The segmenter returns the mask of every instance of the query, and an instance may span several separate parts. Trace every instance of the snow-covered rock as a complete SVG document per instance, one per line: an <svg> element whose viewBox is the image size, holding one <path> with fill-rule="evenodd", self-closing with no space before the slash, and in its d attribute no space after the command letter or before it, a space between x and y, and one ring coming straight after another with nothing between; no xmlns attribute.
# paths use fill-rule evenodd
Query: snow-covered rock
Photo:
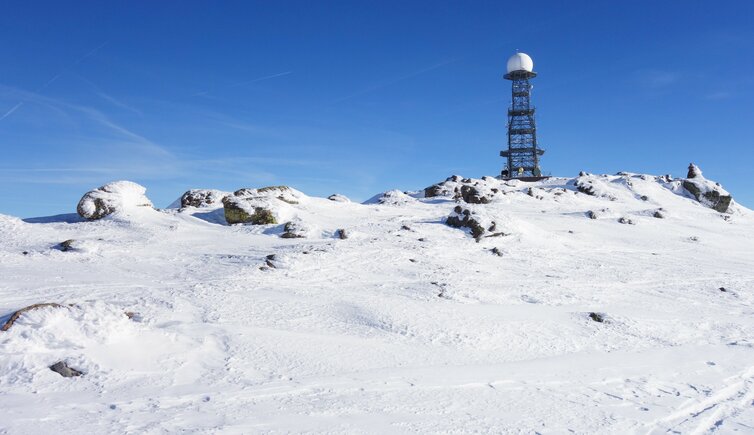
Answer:
<svg viewBox="0 0 754 435"><path fill-rule="evenodd" d="M694 198L702 204L721 213L725 213L729 210L732 200L732 196L718 183L713 182L703 177L701 169L692 163L689 166L687 179L683 180L682 184L684 189L690 193Z"/></svg>
<svg viewBox="0 0 754 435"><path fill-rule="evenodd" d="M246 223L256 225L276 224L279 220L273 210L273 204L269 199L263 198L251 198L232 196L223 198L224 214L227 224L237 224Z"/></svg>
<svg viewBox="0 0 754 435"><path fill-rule="evenodd" d="M89 220L93 220L100 219L111 214L125 211L139 207L153 207L152 202L145 196L146 188L140 185L130 181L116 181L104 185L94 190L88 192L82 197L77 206L77 211L80 216Z"/></svg>
<svg viewBox="0 0 754 435"><path fill-rule="evenodd" d="M270 187L256 188L243 188L238 190L233 193L234 196L242 198L250 198L254 199L263 198L273 198L293 205L297 204L307 197L306 195L295 189L285 186L268 186Z"/></svg>
<svg viewBox="0 0 754 435"><path fill-rule="evenodd" d="M456 228L465 228L469 230L472 237L478 240L485 236L498 233L497 223L486 214L478 210L473 210L459 205L454 208L452 213L446 219L446 224Z"/></svg>
<svg viewBox="0 0 754 435"><path fill-rule="evenodd" d="M327 197L330 201L341 202L348 203L352 201L347 197L341 194L333 194Z"/></svg>
<svg viewBox="0 0 754 435"><path fill-rule="evenodd" d="M374 196L363 203L365 204L370 205L376 204L377 205L403 206L415 202L415 198L399 190L390 190Z"/></svg>
<svg viewBox="0 0 754 435"><path fill-rule="evenodd" d="M191 189L184 193L178 200L171 204L170 208L185 208L189 207L202 208L216 208L222 206L222 199L230 195L230 193L218 190L210 189Z"/></svg>
<svg viewBox="0 0 754 435"><path fill-rule="evenodd" d="M306 238L311 236L314 234L315 230L313 226L304 222L299 218L297 218L285 223L284 227L284 231L281 235L281 238Z"/></svg>
<svg viewBox="0 0 754 435"><path fill-rule="evenodd" d="M222 199L225 217L228 224L248 223L258 225L274 224L295 217L292 207L298 205L308 197L301 192L286 186L271 186L260 188L243 188Z"/></svg>

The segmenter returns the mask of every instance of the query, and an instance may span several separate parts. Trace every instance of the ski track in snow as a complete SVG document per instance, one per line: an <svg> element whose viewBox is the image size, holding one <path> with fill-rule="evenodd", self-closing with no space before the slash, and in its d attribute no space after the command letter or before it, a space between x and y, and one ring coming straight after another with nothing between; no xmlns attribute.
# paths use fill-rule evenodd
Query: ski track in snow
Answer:
<svg viewBox="0 0 754 435"><path fill-rule="evenodd" d="M474 241L467 233L442 223L457 203L448 198L409 200L397 205L361 205L307 197L295 208L322 233L306 239L281 239L277 227L230 226L214 223L206 209L156 211L147 209L90 223L54 218L26 222L0 214L0 317L33 303L56 302L74 306L31 312L0 337L0 431L10 433L324 433L754 433L754 216L739 206L729 220L651 179L612 176L606 184L615 200L576 193L564 178L518 185L492 203L478 206L511 229L511 235ZM79 378L63 378L46 368L62 358L86 373ZM64 253L52 247L67 238L83 241L81 249ZM610 209L596 221L586 218L586 210ZM337 228L348 228L352 236L340 241L332 235ZM646 210L666 209L667 219L654 219ZM588 312L605 313L605 323L591 322ZM274 267L262 271L268 254L275 254ZM637 225L618 224L618 216L630 216ZM529 186L537 187L541 200L525 194ZM138 313L133 321L120 314L126 311ZM504 252L502 258L491 253L493 246Z"/></svg>

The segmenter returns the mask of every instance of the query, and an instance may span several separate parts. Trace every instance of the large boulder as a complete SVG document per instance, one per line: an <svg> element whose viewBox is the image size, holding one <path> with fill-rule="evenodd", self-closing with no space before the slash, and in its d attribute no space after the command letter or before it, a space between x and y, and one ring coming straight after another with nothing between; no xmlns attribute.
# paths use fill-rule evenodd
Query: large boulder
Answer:
<svg viewBox="0 0 754 435"><path fill-rule="evenodd" d="M705 179L700 168L692 163L689 166L687 179L683 180L682 184L683 188L702 204L723 214L729 210L732 200L732 196L717 183Z"/></svg>
<svg viewBox="0 0 754 435"><path fill-rule="evenodd" d="M117 212L121 212L138 207L153 207L152 202L145 196L146 188L130 181L115 181L88 192L82 197L77 206L77 211L80 216L89 220L96 220Z"/></svg>
<svg viewBox="0 0 754 435"><path fill-rule="evenodd" d="M180 208L194 207L198 208L215 207L222 205L222 200L229 195L229 193L217 190L209 189L191 189L183 194L180 199Z"/></svg>
<svg viewBox="0 0 754 435"><path fill-rule="evenodd" d="M240 223L258 225L273 224L277 224L277 218L269 206L263 203L257 202L252 199L233 196L228 196L222 200L226 222L229 224L238 224Z"/></svg>
<svg viewBox="0 0 754 435"><path fill-rule="evenodd" d="M271 186L260 188L243 188L236 191L222 200L226 222L230 224L245 223L257 225L276 224L282 220L290 219L295 215L292 206L307 198L304 194L287 186Z"/></svg>

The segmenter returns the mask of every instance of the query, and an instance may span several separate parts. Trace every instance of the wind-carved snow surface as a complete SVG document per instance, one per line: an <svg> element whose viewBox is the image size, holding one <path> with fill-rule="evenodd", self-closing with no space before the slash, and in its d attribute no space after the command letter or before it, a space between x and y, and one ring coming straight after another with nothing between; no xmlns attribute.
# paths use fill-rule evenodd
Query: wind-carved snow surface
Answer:
<svg viewBox="0 0 754 435"><path fill-rule="evenodd" d="M264 432L389 433L426 432L457 433L660 433L751 432L754 427L754 218L751 211L735 204L725 215L702 205L665 178L634 174L603 176L586 174L578 179L553 178L535 183L505 182L491 178L449 181L432 197L393 191L362 204L296 195L273 204L283 217L309 229L302 238L282 238L284 222L274 225L225 225L219 205L159 211L145 206L134 212L85 222L65 216L22 220L0 214L0 324L19 308L48 301L63 305L28 311L0 336L0 433L249 433ZM444 224L458 204L496 225L501 234L486 233L476 241L467 231ZM487 204L466 204L454 190L463 184L476 185ZM47 368L60 360L85 374L66 379ZM60 250L59 243L70 238L86 249ZM577 191L578 180L593 186L592 195Z"/></svg>

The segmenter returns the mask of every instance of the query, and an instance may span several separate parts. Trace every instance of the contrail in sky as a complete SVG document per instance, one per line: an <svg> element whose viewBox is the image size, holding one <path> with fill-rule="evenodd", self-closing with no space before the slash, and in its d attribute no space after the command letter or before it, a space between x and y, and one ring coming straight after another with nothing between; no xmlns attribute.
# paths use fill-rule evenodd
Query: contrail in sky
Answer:
<svg viewBox="0 0 754 435"><path fill-rule="evenodd" d="M294 73L292 71L283 72L274 74L260 77L250 80L236 83L221 87L218 89L236 87L254 83L266 80L284 76ZM210 91L201 91L190 95L193 96L207 96Z"/></svg>
<svg viewBox="0 0 754 435"><path fill-rule="evenodd" d="M288 71L280 73L279 73L266 76L243 82L240 82L229 86L232 87L241 86L265 80L283 76L288 75L293 73L293 71Z"/></svg>
<svg viewBox="0 0 754 435"><path fill-rule="evenodd" d="M23 102L19 102L9 110L1 117L0 116L0 121L11 115L14 112L23 105Z"/></svg>
<svg viewBox="0 0 754 435"><path fill-rule="evenodd" d="M38 94L49 86L65 73L69 69L73 68L82 62L86 59L94 55L98 51L110 42L106 41L93 49L78 59L74 62L68 67L64 68L58 73L41 86L34 92ZM12 114L24 104L24 101L21 101L18 103L0 117L0 122L6 118Z"/></svg>

